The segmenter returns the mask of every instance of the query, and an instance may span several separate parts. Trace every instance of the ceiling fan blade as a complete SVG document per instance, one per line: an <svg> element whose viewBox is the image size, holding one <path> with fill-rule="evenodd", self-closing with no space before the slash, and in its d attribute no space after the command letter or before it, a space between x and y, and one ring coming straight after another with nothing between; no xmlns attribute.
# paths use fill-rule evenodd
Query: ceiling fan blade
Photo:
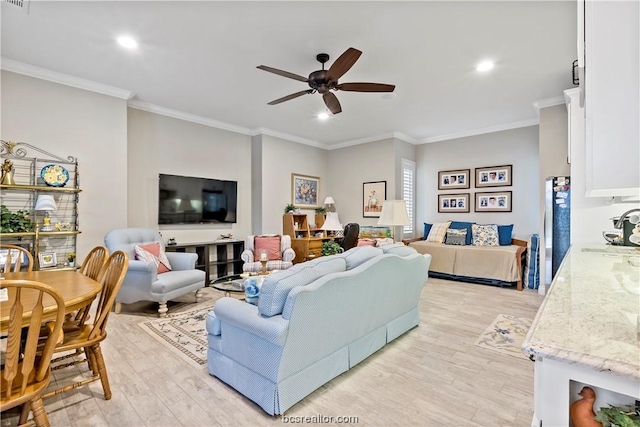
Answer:
<svg viewBox="0 0 640 427"><path fill-rule="evenodd" d="M292 73L274 68L262 65L261 65L256 68L266 71L282 76L290 78L296 80L304 82L308 82L308 78Z"/></svg>
<svg viewBox="0 0 640 427"><path fill-rule="evenodd" d="M275 105L292 99L296 98L305 94L309 94L313 92L313 90L309 89L308 90L300 91L275 100L268 103L268 105Z"/></svg>
<svg viewBox="0 0 640 427"><path fill-rule="evenodd" d="M345 91L364 92L393 92L395 88L395 85L384 84L378 83L342 83L344 84L339 84L335 87L339 90Z"/></svg>
<svg viewBox="0 0 640 427"><path fill-rule="evenodd" d="M362 53L362 52L354 48L348 48L342 55L336 59L327 72L326 77L327 81L336 81L346 73L354 64L358 59Z"/></svg>
<svg viewBox="0 0 640 427"><path fill-rule="evenodd" d="M328 92L323 94L323 99L326 105L333 115L340 113L342 111L341 106L336 96L332 92Z"/></svg>

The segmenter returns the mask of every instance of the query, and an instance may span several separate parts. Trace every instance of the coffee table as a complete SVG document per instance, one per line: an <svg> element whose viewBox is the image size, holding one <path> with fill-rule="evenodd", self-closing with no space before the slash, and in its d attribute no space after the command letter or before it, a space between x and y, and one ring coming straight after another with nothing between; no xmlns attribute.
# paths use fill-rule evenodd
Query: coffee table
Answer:
<svg viewBox="0 0 640 427"><path fill-rule="evenodd" d="M230 296L230 293L245 293L244 280L237 275L230 275L221 277L215 280L211 283L211 287L218 290L225 292L225 296Z"/></svg>

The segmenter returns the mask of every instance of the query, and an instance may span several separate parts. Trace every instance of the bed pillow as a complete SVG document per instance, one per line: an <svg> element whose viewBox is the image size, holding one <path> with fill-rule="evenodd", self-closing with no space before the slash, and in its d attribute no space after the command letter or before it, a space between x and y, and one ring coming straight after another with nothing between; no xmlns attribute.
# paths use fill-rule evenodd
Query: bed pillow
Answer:
<svg viewBox="0 0 640 427"><path fill-rule="evenodd" d="M156 265L158 274L164 273L173 270L167 258L163 247L157 242L152 243L141 245L135 245L134 250L136 255L136 259L154 263Z"/></svg>
<svg viewBox="0 0 640 427"><path fill-rule="evenodd" d="M471 245L472 243L472 227L471 229L472 224L476 224L474 222L451 221L451 223L449 227L451 229L466 229L467 231L465 243L467 245Z"/></svg>
<svg viewBox="0 0 640 427"><path fill-rule="evenodd" d="M433 224L428 223L424 223L424 226L423 239L426 239L428 236Z"/></svg>
<svg viewBox="0 0 640 427"><path fill-rule="evenodd" d="M446 232L450 225L450 221L442 223L434 223L432 226L426 239L427 242L432 242L443 243L446 236Z"/></svg>
<svg viewBox="0 0 640 427"><path fill-rule="evenodd" d="M509 224L511 225L498 225L498 233L499 245L504 246L512 245L511 244L512 236L513 224Z"/></svg>
<svg viewBox="0 0 640 427"><path fill-rule="evenodd" d="M466 229L457 229L449 228L446 233L445 244L450 245L466 245L466 237L468 233Z"/></svg>
<svg viewBox="0 0 640 427"><path fill-rule="evenodd" d="M473 242L473 246L499 246L498 229L497 225L493 224L484 225L472 224Z"/></svg>

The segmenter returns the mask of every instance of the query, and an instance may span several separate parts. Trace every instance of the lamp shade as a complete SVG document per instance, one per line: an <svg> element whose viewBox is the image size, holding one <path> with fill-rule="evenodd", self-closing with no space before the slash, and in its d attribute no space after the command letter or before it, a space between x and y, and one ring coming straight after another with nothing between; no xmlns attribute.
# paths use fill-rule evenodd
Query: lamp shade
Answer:
<svg viewBox="0 0 640 427"><path fill-rule="evenodd" d="M338 231L343 229L343 228L340 223L337 212L328 212L326 215L326 219L324 223L321 228L322 230L329 231Z"/></svg>
<svg viewBox="0 0 640 427"><path fill-rule="evenodd" d="M57 208L53 195L39 195L37 199L36 204L33 210L48 211L53 211L57 209Z"/></svg>
<svg viewBox="0 0 640 427"><path fill-rule="evenodd" d="M396 226L405 226L411 223L407 213L406 202L403 200L388 200L384 201L380 217L377 224L379 225Z"/></svg>
<svg viewBox="0 0 640 427"><path fill-rule="evenodd" d="M327 196L324 201L324 203L325 205L330 204L335 204L335 203L334 199L330 196Z"/></svg>

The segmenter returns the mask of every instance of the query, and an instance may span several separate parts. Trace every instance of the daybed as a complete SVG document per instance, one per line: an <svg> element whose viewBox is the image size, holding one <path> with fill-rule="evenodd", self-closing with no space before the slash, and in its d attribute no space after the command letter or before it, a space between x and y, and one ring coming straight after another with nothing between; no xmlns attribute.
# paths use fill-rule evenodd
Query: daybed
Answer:
<svg viewBox="0 0 640 427"><path fill-rule="evenodd" d="M420 253L433 255L429 273L430 276L463 281L501 285L507 284L511 285L515 284L520 292L523 288L522 282L523 276L523 264L528 242L512 238L513 225L477 224L473 222L448 221L443 223L425 223L424 234L422 238L403 240L404 243L414 248Z"/></svg>
<svg viewBox="0 0 640 427"><path fill-rule="evenodd" d="M426 278L431 256L418 254L415 250L399 244L378 248L368 246L353 248L341 254L323 257L295 265L287 270L272 274L263 281L257 306L232 298L220 298L206 320L208 335L208 371L255 402L271 415L281 414L319 387L362 361L382 347L419 323L418 300Z"/></svg>
<svg viewBox="0 0 640 427"><path fill-rule="evenodd" d="M498 284L515 283L520 292L523 288L522 282L523 274L523 260L527 247L527 242L512 238L512 244L507 246L459 246L433 242L427 242L420 238L403 241L408 245L423 254L432 255L429 276Z"/></svg>

